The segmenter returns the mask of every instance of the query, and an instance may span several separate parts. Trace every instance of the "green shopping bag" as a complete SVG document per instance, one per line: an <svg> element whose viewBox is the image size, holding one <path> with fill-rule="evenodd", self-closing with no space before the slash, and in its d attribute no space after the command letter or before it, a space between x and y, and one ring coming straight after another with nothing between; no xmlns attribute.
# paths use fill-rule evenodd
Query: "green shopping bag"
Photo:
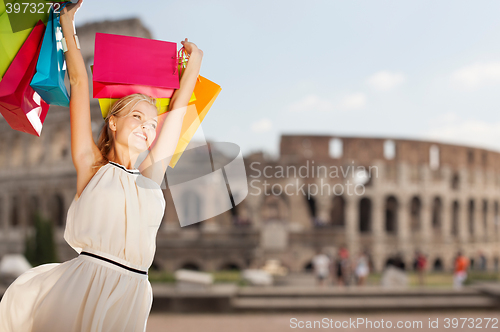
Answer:
<svg viewBox="0 0 500 332"><path fill-rule="evenodd" d="M3 0L0 0L0 78L3 77L6 71L24 42L25 42L31 32L32 28L21 31L14 33L12 32L8 16L9 15L5 12L5 8Z"/></svg>
<svg viewBox="0 0 500 332"><path fill-rule="evenodd" d="M42 0L1 0L5 7L5 12L7 13L11 27L11 32L16 33L28 29L32 29L39 20L42 20L45 25L48 20L50 7L54 7L57 14L58 8L62 5L59 3L53 3L52 1Z"/></svg>

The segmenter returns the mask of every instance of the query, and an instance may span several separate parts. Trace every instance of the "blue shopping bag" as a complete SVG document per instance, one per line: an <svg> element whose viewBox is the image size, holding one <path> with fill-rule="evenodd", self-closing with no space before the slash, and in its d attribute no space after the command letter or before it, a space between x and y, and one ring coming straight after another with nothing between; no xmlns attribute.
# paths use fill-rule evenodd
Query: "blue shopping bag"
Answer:
<svg viewBox="0 0 500 332"><path fill-rule="evenodd" d="M69 95L64 83L64 79L66 71L66 67L61 40L63 36L61 27L58 16L54 14L53 7L51 7L49 17L36 67L36 72L30 84L30 85L41 97L44 101L50 105L55 105L69 107Z"/></svg>

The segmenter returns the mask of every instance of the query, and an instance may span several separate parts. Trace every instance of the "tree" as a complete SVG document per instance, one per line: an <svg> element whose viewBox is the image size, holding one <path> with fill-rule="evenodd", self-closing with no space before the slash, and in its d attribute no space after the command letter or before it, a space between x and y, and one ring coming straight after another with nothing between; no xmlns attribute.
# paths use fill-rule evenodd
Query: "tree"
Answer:
<svg viewBox="0 0 500 332"><path fill-rule="evenodd" d="M31 235L26 236L25 243L25 256L32 266L37 266L42 264L58 262L53 233L53 223L49 220L42 217L40 213L36 212L34 218L35 233Z"/></svg>

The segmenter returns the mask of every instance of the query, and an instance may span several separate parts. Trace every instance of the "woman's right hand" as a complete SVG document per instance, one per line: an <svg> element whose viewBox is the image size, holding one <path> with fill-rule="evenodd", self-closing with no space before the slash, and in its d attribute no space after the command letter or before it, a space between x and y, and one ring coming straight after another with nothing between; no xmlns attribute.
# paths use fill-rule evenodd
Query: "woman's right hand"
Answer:
<svg viewBox="0 0 500 332"><path fill-rule="evenodd" d="M71 3L66 5L61 11L61 19L71 19L71 21L74 21L74 18L76 13L81 6L83 2L83 0L78 0L78 2L76 3Z"/></svg>

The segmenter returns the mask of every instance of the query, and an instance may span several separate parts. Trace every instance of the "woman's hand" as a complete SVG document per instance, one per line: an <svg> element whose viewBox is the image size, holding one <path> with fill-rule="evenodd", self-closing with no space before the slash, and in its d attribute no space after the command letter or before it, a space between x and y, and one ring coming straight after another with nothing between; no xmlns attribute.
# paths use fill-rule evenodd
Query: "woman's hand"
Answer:
<svg viewBox="0 0 500 332"><path fill-rule="evenodd" d="M78 2L76 3L71 3L66 5L61 11L61 19L71 19L71 21L74 21L74 18L76 13L81 6L83 2L83 0L78 0Z"/></svg>
<svg viewBox="0 0 500 332"><path fill-rule="evenodd" d="M197 46L193 43L188 41L188 37L187 39L186 37L184 41L181 41L181 43L188 54L189 55L193 54L193 52L197 52L201 54L201 55L204 53L200 50L199 50Z"/></svg>

